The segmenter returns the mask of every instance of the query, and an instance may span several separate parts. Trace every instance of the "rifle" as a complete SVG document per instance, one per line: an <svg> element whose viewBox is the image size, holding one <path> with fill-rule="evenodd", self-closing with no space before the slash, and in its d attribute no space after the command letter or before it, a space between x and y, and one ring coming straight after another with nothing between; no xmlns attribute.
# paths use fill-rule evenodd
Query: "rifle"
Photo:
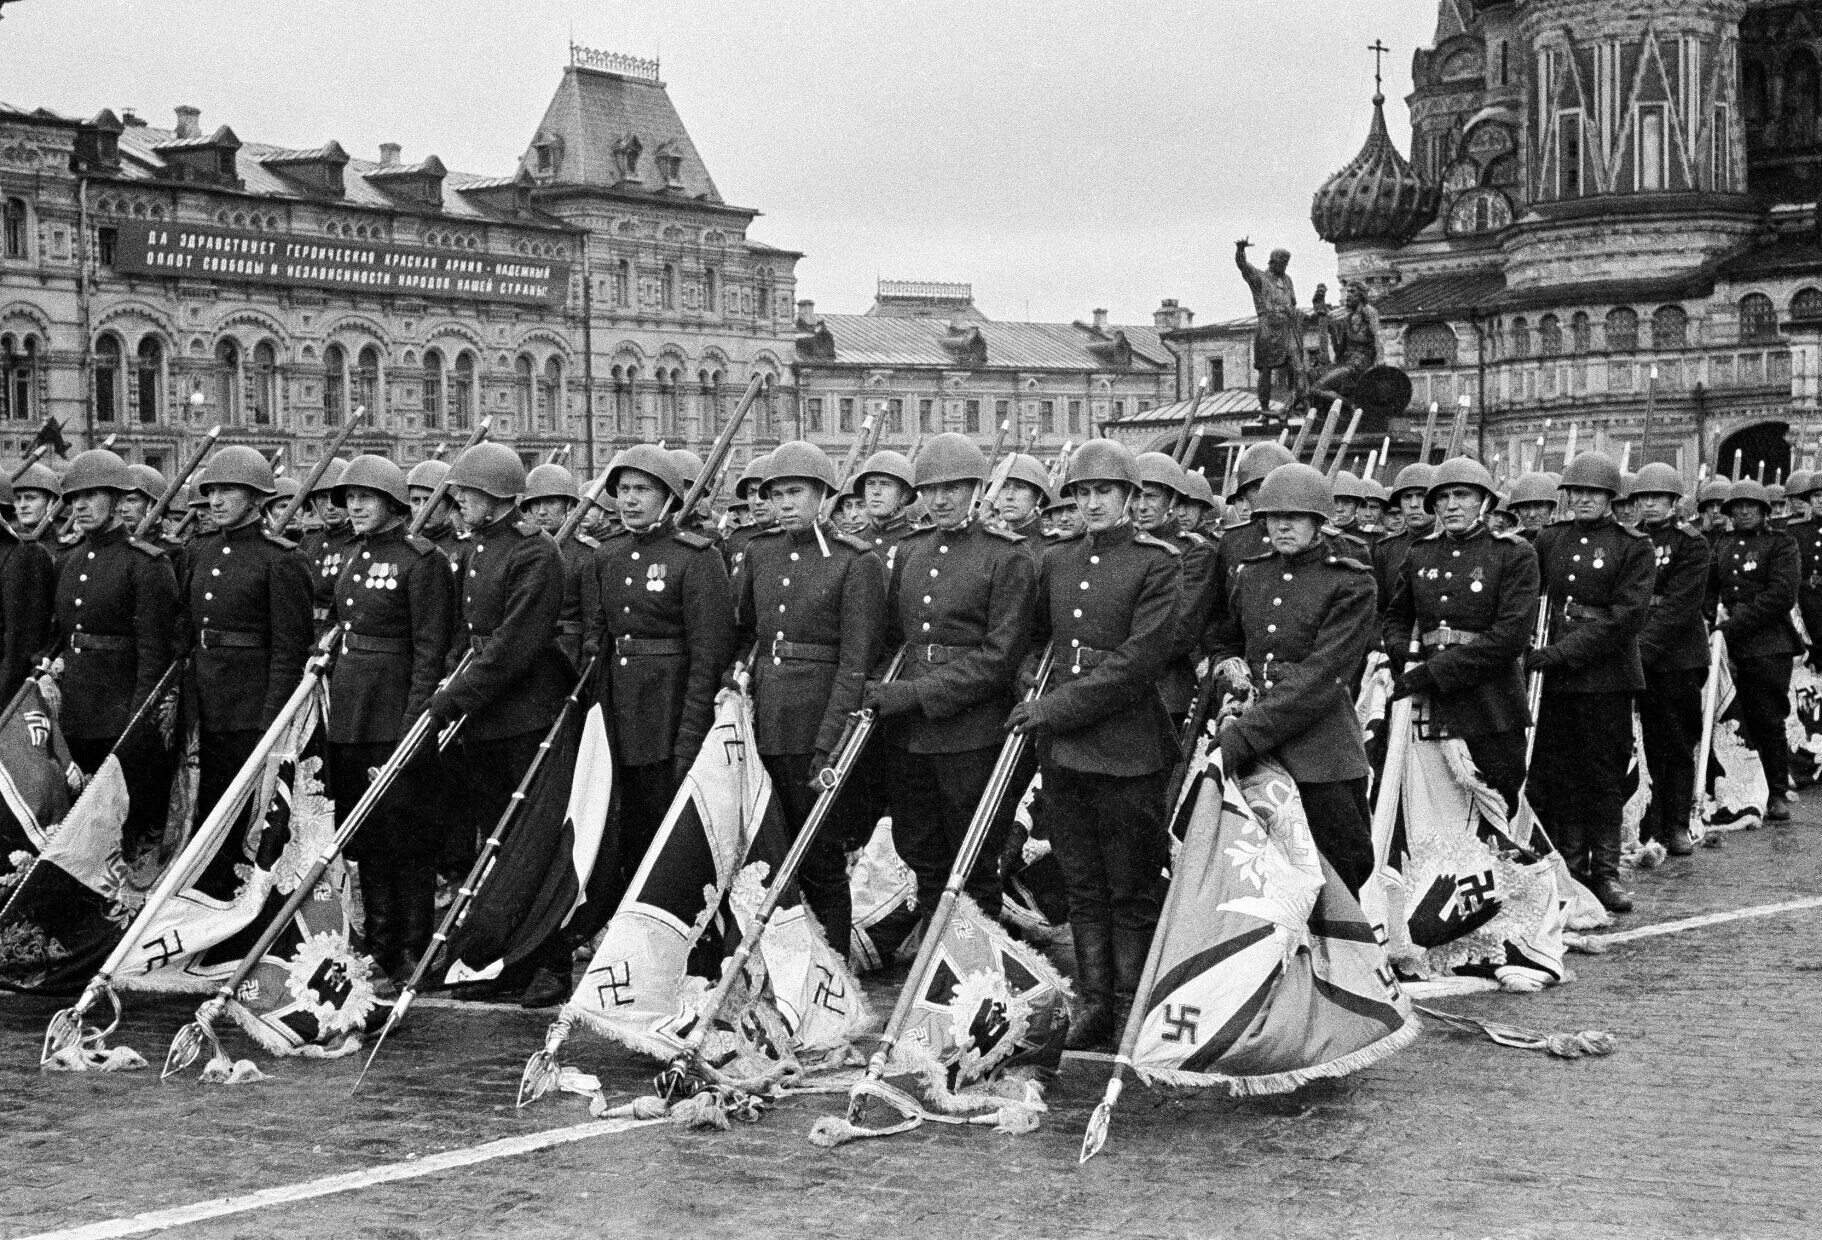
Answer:
<svg viewBox="0 0 1822 1240"><path fill-rule="evenodd" d="M1206 674L1199 679L1196 692L1178 736L1179 758L1171 773L1164 801L1168 821L1178 801L1196 750L1198 739L1204 731L1213 704L1214 692L1218 678L1216 666L1211 665Z"/></svg>
<svg viewBox="0 0 1822 1240"><path fill-rule="evenodd" d="M753 376L713 445L701 471L686 495L680 513L680 520L686 518L703 496L717 494L735 436L751 406L766 385L766 374L760 373Z"/></svg>
<svg viewBox="0 0 1822 1240"><path fill-rule="evenodd" d="M34 465L43 459L51 450L50 444L41 444L25 457L20 466L13 470L10 481L15 483Z"/></svg>
<svg viewBox="0 0 1822 1240"><path fill-rule="evenodd" d="M1296 438L1291 447L1293 457L1300 460L1302 456L1302 452L1310 430L1318 415L1318 411L1312 406L1307 411L1301 421Z"/></svg>
<svg viewBox="0 0 1822 1240"><path fill-rule="evenodd" d="M1180 466L1185 461L1192 428L1199 411L1200 403L1209 383L1209 379L1203 378L1197 385L1194 396L1179 428L1177 439L1173 452L1173 458Z"/></svg>
<svg viewBox="0 0 1822 1240"><path fill-rule="evenodd" d="M992 480L999 462L1005 439L1011 425L1010 419L1004 419L1000 423L995 433L988 456L987 467L988 478ZM985 493L977 498L974 505L975 514L979 513L988 495L998 490L990 484Z"/></svg>
<svg viewBox="0 0 1822 1240"><path fill-rule="evenodd" d="M407 535L417 535L428 522L450 490L449 474L445 473L408 527ZM479 420L461 450L465 452L488 437L491 420L491 415Z"/></svg>
<svg viewBox="0 0 1822 1240"><path fill-rule="evenodd" d="M1422 439L1419 460L1420 464L1428 464L1431 450L1434 440L1438 417L1439 409L1437 402L1432 401L1429 408Z"/></svg>
<svg viewBox="0 0 1822 1240"><path fill-rule="evenodd" d="M1361 406L1356 405L1351 415L1333 460L1328 469L1327 474L1332 483L1342 468L1343 461L1354 439L1362 414Z"/></svg>
<svg viewBox="0 0 1822 1240"><path fill-rule="evenodd" d="M1461 453L1465 430L1471 402L1467 395L1463 394L1459 399L1452 425L1450 438L1445 460L1450 459Z"/></svg>
<svg viewBox="0 0 1822 1240"><path fill-rule="evenodd" d="M1332 403L1326 415L1310 461L1311 466L1320 471L1339 419L1343 401L1338 397Z"/></svg>
<svg viewBox="0 0 1822 1240"><path fill-rule="evenodd" d="M357 407L347 423L327 447L322 455L306 477L298 493L289 500L276 522L269 526L272 532L281 535L320 479L330 463L336 456L365 416L365 405Z"/></svg>
<svg viewBox="0 0 1822 1240"><path fill-rule="evenodd" d="M212 448L223 428L218 424L205 434L202 441L181 470L171 481L158 501L146 514L133 531L133 537L143 539L150 531L155 531L177 496Z"/></svg>
<svg viewBox="0 0 1822 1240"><path fill-rule="evenodd" d="M582 494L579 503L573 507L554 537L554 541L561 549L580 527L589 508L596 503L607 482L607 475L603 474L600 478L595 480Z"/></svg>

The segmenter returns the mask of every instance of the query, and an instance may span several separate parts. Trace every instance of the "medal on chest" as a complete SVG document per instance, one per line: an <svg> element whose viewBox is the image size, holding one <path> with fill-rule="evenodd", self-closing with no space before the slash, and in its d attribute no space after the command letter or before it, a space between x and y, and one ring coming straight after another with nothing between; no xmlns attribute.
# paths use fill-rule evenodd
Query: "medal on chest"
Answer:
<svg viewBox="0 0 1822 1240"><path fill-rule="evenodd" d="M1470 573L1470 592L1479 593L1484 590L1485 569L1477 565Z"/></svg>
<svg viewBox="0 0 1822 1240"><path fill-rule="evenodd" d="M647 591L656 593L664 591L668 565L663 563L654 563L647 566L645 586Z"/></svg>
<svg viewBox="0 0 1822 1240"><path fill-rule="evenodd" d="M339 551L328 553L322 562L320 573L323 578L332 580L338 577L343 563L343 554Z"/></svg>
<svg viewBox="0 0 1822 1240"><path fill-rule="evenodd" d="M398 585L396 564L375 562L369 564L363 584L366 589L375 589L396 590Z"/></svg>

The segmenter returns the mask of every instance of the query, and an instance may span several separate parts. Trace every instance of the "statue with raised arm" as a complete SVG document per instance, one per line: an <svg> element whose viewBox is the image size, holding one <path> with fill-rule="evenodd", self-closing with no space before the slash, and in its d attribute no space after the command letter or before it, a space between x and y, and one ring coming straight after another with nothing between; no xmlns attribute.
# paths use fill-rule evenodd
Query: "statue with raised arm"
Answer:
<svg viewBox="0 0 1822 1240"><path fill-rule="evenodd" d="M1379 316L1370 303L1366 286L1358 280L1350 280L1345 287L1345 314L1327 319L1328 340L1325 352L1333 357L1335 363L1317 376L1312 385L1318 400L1328 400L1338 396L1350 397L1357 382L1383 360L1379 340Z"/></svg>
<svg viewBox="0 0 1822 1240"><path fill-rule="evenodd" d="M1291 253L1281 248L1273 251L1263 272L1253 266L1245 256L1251 241L1243 238L1236 243L1235 262L1252 293L1257 321L1253 359L1258 376L1258 396L1262 412L1269 409L1274 372L1285 369L1288 395L1285 406L1286 412L1303 404L1308 379L1303 346L1303 322L1291 279L1287 273Z"/></svg>

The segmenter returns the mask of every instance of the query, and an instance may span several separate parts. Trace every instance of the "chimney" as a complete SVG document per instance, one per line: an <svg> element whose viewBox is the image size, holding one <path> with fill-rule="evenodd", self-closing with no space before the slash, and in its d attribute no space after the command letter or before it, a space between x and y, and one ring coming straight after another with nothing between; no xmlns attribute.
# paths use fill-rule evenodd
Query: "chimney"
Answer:
<svg viewBox="0 0 1822 1240"><path fill-rule="evenodd" d="M1154 326L1159 330L1175 330L1187 328L1193 319L1193 312L1180 306L1178 299L1170 298L1162 301L1159 309L1154 312Z"/></svg>
<svg viewBox="0 0 1822 1240"><path fill-rule="evenodd" d="M1093 328L1098 333L1104 333L1107 327L1108 311L1104 308L1097 308L1092 311Z"/></svg>
<svg viewBox="0 0 1822 1240"><path fill-rule="evenodd" d="M380 155L380 166L385 167L392 167L400 165L401 145L397 143L381 143L379 147Z"/></svg>
<svg viewBox="0 0 1822 1240"><path fill-rule="evenodd" d="M810 325L815 323L815 302L811 299L799 299L797 303L797 321L802 324Z"/></svg>
<svg viewBox="0 0 1822 1240"><path fill-rule="evenodd" d="M123 125L127 127L142 127L146 125L145 121L137 115L132 108L126 108L122 110L121 117Z"/></svg>
<svg viewBox="0 0 1822 1240"><path fill-rule="evenodd" d="M192 139L201 137L200 124L200 109L186 104L175 107L176 123L175 136L180 139Z"/></svg>

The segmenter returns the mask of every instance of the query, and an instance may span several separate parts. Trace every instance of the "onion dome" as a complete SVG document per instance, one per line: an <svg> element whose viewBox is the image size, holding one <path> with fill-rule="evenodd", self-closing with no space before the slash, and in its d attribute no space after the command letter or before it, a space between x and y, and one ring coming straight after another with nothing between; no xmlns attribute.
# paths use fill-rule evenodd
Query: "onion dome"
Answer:
<svg viewBox="0 0 1822 1240"><path fill-rule="evenodd" d="M1435 217L1440 199L1439 186L1426 185L1408 161L1398 152L1389 135L1383 113L1384 95L1374 94L1374 112L1369 134L1360 152L1318 190L1313 199L1311 217L1316 233L1330 243L1377 241L1398 243L1409 239Z"/></svg>

